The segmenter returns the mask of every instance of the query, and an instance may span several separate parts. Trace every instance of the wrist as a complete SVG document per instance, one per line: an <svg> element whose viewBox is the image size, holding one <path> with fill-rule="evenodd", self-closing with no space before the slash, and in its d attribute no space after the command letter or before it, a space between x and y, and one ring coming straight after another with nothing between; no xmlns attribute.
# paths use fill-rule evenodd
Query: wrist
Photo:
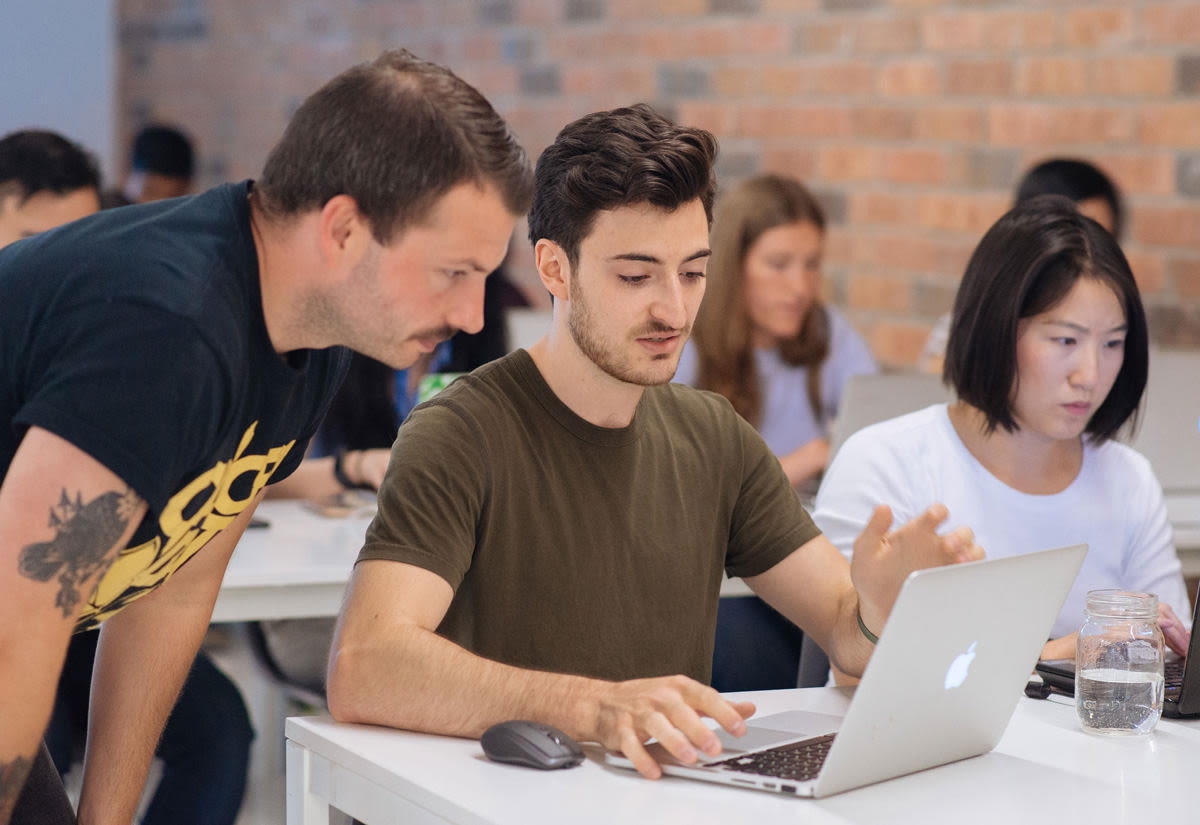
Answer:
<svg viewBox="0 0 1200 825"><path fill-rule="evenodd" d="M350 451L340 448L333 454L333 473L336 481L344 488L349 490L360 489L373 489L370 484L365 484L360 480L353 477L349 470L352 462L350 458L353 453L358 453L357 470L361 471L362 457L361 451Z"/></svg>

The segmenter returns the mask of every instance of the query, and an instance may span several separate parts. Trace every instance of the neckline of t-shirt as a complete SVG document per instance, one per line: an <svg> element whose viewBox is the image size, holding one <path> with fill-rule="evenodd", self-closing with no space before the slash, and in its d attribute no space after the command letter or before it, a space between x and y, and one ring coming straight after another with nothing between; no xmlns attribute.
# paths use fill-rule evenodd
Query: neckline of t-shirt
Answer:
<svg viewBox="0 0 1200 825"><path fill-rule="evenodd" d="M596 425L582 418L572 410L555 394L526 350L518 349L512 355L512 362L516 376L523 389L559 424L571 435L586 442L603 446L619 446L633 442L641 431L640 417L636 413L629 426L618 428L607 428Z"/></svg>
<svg viewBox="0 0 1200 825"><path fill-rule="evenodd" d="M949 403L940 403L936 422L942 428L952 447L971 468L976 475L992 488L992 492L998 493L1020 501L1054 503L1061 497L1066 497L1074 494L1075 490L1085 483L1092 473L1093 457L1093 449L1085 440L1080 468L1074 479L1064 488L1054 493L1041 494L1024 492L1015 488L998 478L972 454L960 437L949 416Z"/></svg>

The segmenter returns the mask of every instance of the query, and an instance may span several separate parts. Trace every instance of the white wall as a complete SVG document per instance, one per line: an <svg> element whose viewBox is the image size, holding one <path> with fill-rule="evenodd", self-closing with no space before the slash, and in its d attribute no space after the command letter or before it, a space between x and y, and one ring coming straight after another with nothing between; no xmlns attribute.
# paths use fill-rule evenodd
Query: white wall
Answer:
<svg viewBox="0 0 1200 825"><path fill-rule="evenodd" d="M91 150L100 161L106 183L112 181L119 153L114 145L114 135L117 33L116 28L116 0L0 0L0 135L22 128L37 127L55 130Z"/></svg>

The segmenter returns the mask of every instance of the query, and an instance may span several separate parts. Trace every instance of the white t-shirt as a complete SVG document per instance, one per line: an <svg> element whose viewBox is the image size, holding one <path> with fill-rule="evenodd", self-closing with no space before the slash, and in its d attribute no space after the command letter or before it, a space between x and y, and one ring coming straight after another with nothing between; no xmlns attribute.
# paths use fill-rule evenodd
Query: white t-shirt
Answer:
<svg viewBox="0 0 1200 825"><path fill-rule="evenodd" d="M877 372L877 367L866 344L846 319L832 307L826 305L830 327L830 353L821 368L821 401L823 409L824 425L814 416L807 392L807 368L788 365L782 359L777 348L755 350L755 362L758 378L764 390L762 416L757 430L775 456L784 456L816 438L828 435L827 429L837 412L845 383L850 375ZM690 341L684 349L673 381L691 386L696 386L698 368L698 354Z"/></svg>
<svg viewBox="0 0 1200 825"><path fill-rule="evenodd" d="M1080 473L1066 489L1053 495L1033 495L1017 491L999 480L968 452L952 425L944 403L859 430L844 443L828 470L818 492L814 521L834 544L849 558L853 543L878 503L891 506L897 527L939 501L950 510L943 532L965 525L973 529L977 542L991 559L1064 545L1087 543L1090 550L1051 632L1051 639L1070 634L1082 625L1087 590L1116 587L1154 593L1190 625L1191 613L1160 486L1147 460L1127 445L1111 441L1093 447L1086 439Z"/></svg>

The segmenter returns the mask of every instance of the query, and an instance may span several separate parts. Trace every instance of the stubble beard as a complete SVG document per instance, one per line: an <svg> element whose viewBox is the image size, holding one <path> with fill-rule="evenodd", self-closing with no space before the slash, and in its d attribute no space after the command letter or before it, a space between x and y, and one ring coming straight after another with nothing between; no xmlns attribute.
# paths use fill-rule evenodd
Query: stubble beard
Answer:
<svg viewBox="0 0 1200 825"><path fill-rule="evenodd" d="M670 383L676 370L679 352L659 358L656 363L664 366L664 370L638 368L629 357L623 357L616 347L607 345L599 336L593 334L590 311L580 288L578 278L572 273L572 290L567 323L570 334L579 350L604 373L622 382L645 387ZM653 325L641 334L652 334L656 332L677 332L673 329L657 325ZM666 362L670 362L670 372L665 371ZM686 341L686 333L690 330L683 330L682 337Z"/></svg>

